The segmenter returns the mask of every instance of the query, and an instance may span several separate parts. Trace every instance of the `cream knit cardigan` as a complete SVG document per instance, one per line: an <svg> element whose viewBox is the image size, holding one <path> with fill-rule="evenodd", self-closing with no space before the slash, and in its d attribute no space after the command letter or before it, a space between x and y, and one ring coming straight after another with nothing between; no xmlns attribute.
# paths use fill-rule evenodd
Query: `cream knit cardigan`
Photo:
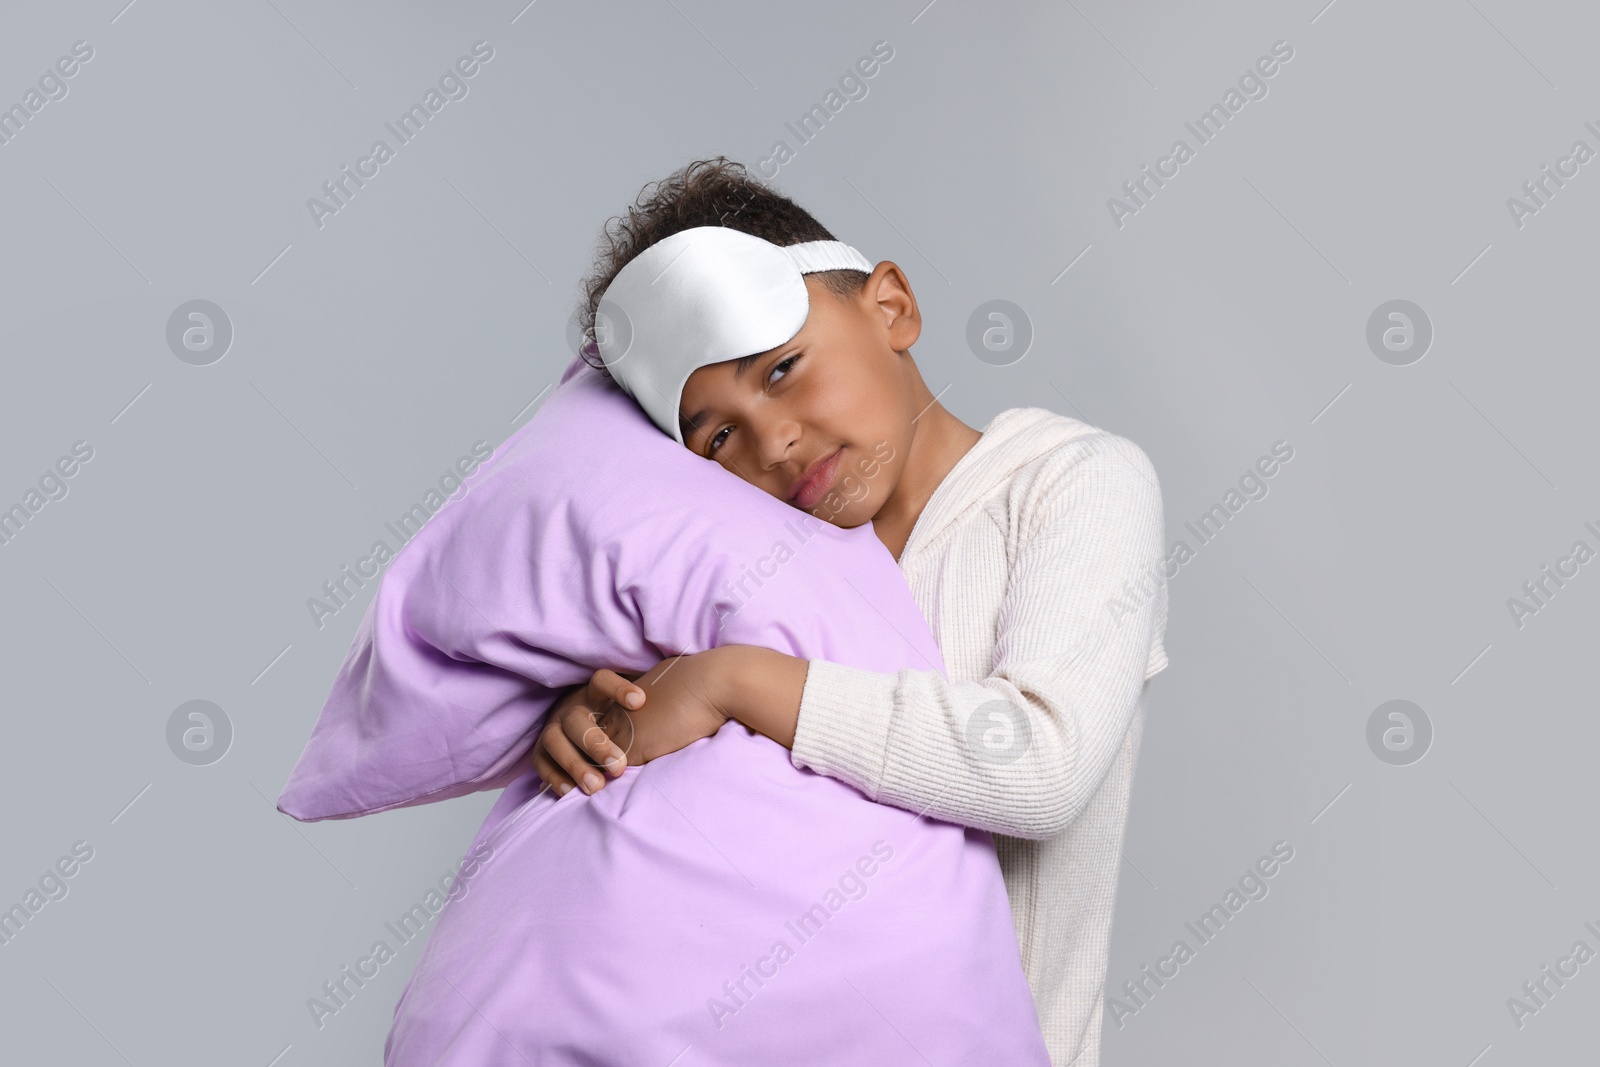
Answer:
<svg viewBox="0 0 1600 1067"><path fill-rule="evenodd" d="M993 833L1014 920L1022 960L1055 1067L1097 1067L1111 919L1132 776L1143 726L1145 680L1165 668L1166 588L1159 569L1165 523L1156 475L1146 455L1128 440L1039 407L1001 411L940 483L916 522L899 562L946 661L948 680L931 665L886 675L815 659L809 664L792 752L792 763L852 784L877 801Z"/></svg>

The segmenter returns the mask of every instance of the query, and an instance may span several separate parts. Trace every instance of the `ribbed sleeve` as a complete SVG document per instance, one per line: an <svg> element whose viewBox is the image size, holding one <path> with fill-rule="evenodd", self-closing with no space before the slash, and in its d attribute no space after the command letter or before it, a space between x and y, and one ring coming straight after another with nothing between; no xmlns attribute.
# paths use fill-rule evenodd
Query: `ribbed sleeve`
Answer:
<svg viewBox="0 0 1600 1067"><path fill-rule="evenodd" d="M1016 509L1029 520L1005 549L1011 561L999 612L992 674L980 681L949 681L936 671L903 670L891 676L816 660L810 664L798 716L793 762L850 783L880 802L1010 836L1039 839L1059 835L1092 799L1122 743L1152 662L1152 639L1165 612L1164 587L1144 597L1136 589L1161 554L1163 515L1157 477L1145 453L1123 438L1097 431L1053 449ZM944 583L938 588L939 611L960 613L969 596L976 611L993 598L982 589Z"/></svg>

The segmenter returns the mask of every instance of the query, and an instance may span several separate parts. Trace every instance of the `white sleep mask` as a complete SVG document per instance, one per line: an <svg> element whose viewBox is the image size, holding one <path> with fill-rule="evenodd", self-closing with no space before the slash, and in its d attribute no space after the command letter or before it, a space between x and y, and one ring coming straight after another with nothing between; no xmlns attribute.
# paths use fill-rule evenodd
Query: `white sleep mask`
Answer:
<svg viewBox="0 0 1600 1067"><path fill-rule="evenodd" d="M683 445L678 416L682 393L689 376L700 367L767 351L793 338L807 319L810 301L803 274L839 269L854 269L870 273L874 266L855 249L839 241L813 241L782 247L750 234L723 226L699 226L676 233L648 247L620 270L596 305L595 344L611 376L661 430Z"/></svg>

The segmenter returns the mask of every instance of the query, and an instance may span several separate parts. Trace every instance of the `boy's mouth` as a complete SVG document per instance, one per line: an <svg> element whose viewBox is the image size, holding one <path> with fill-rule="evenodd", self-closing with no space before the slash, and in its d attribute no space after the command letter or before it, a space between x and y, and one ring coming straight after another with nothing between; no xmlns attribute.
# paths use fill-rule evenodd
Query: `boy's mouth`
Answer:
<svg viewBox="0 0 1600 1067"><path fill-rule="evenodd" d="M809 509L829 490L836 476L844 448L842 447L813 461L790 488L786 499L803 509Z"/></svg>

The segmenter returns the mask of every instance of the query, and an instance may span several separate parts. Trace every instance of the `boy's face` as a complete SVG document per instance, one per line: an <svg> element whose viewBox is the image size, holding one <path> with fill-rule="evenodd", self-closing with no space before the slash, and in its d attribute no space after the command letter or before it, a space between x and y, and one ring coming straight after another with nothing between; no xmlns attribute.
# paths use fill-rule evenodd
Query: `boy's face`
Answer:
<svg viewBox="0 0 1600 1067"><path fill-rule="evenodd" d="M695 370L685 385L679 414L693 421L682 430L686 446L777 498L840 527L849 528L871 520L896 487L908 454L918 412L914 384L919 381L908 350L920 333L920 317L906 277L894 263L879 263L860 293L844 299L806 275L810 309L804 325L791 341L753 357L717 363ZM820 476L800 486L801 475L820 469Z"/></svg>

